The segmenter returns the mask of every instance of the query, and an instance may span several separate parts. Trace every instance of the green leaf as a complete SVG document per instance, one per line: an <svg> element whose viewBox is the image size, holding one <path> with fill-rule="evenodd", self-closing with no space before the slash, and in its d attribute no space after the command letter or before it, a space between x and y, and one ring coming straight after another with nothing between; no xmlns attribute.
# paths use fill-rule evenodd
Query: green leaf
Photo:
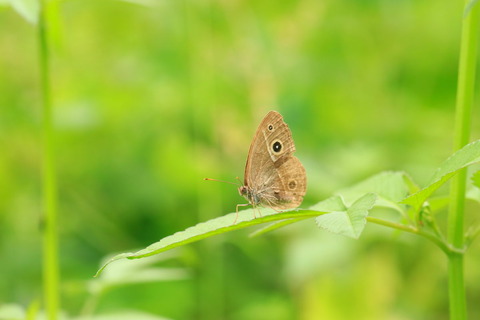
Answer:
<svg viewBox="0 0 480 320"><path fill-rule="evenodd" d="M25 312L24 307L18 304L9 303L11 304L6 304L0 305L0 319L25 319Z"/></svg>
<svg viewBox="0 0 480 320"><path fill-rule="evenodd" d="M312 217L304 217L300 218L293 218L275 222L268 225L253 232L248 236L252 238L253 238L278 229L285 226L307 219Z"/></svg>
<svg viewBox="0 0 480 320"><path fill-rule="evenodd" d="M319 211L323 212L327 212L342 211L347 209L342 198L342 197L335 195L314 205L309 208L311 210Z"/></svg>
<svg viewBox="0 0 480 320"><path fill-rule="evenodd" d="M73 318L73 320L129 320L133 319L138 320L173 320L170 318L168 318L149 313L139 311L131 310L118 310L111 313L91 315L87 316L82 316L77 318Z"/></svg>
<svg viewBox="0 0 480 320"><path fill-rule="evenodd" d="M316 220L318 226L336 234L340 234L357 239L362 232L366 223L366 218L370 209L372 208L376 200L376 195L372 193L367 193L357 200L346 210L333 212L317 217Z"/></svg>
<svg viewBox="0 0 480 320"><path fill-rule="evenodd" d="M418 192L420 189L419 187L407 173L404 173L404 181L408 189L410 194Z"/></svg>
<svg viewBox="0 0 480 320"><path fill-rule="evenodd" d="M430 182L425 188L404 199L401 203L408 204L415 208L417 212L429 196L440 187L444 184L460 170L468 166L480 161L480 139L467 145L456 152L449 158L437 169Z"/></svg>
<svg viewBox="0 0 480 320"><path fill-rule="evenodd" d="M104 264L98 271L96 277L102 272L107 265L114 261L126 258L131 259L136 259L150 256L215 235L264 223L278 221L288 219L293 219L315 217L324 214L324 212L298 209L279 213L271 209L266 209L261 211L262 217L256 218L254 217L260 213L259 209L249 209L238 213L237 223L233 225L236 213L228 214L196 225L185 230L166 237L157 242L152 244L146 248L134 253L123 253L115 256Z"/></svg>
<svg viewBox="0 0 480 320"><path fill-rule="evenodd" d="M337 196L333 196L326 199L309 208L311 210L326 213L330 212L346 210L346 208L341 197ZM306 219L311 217L303 217L299 218L294 218L275 222L263 228L257 230L250 235L250 237L255 237L277 229L284 226Z"/></svg>
<svg viewBox="0 0 480 320"><path fill-rule="evenodd" d="M390 172L388 171L377 174L351 187L346 188L336 193L336 194L341 196L348 205L367 193L373 193L377 195L377 200L376 205L395 209L396 210L403 214L406 209L399 205L398 202L405 198L413 187L414 189L414 184L410 177L404 172Z"/></svg>
<svg viewBox="0 0 480 320"><path fill-rule="evenodd" d="M474 6L479 1L477 0L470 0L466 6L464 12L464 18L466 18Z"/></svg>
<svg viewBox="0 0 480 320"><path fill-rule="evenodd" d="M388 171L386 172L382 172L364 180L351 187L346 188L336 193L343 197L346 203L353 202L366 193L374 193L386 201L395 203L405 198L408 194L411 182L410 178L406 174L405 172L392 172Z"/></svg>
<svg viewBox="0 0 480 320"><path fill-rule="evenodd" d="M432 213L436 213L441 210L443 210L448 207L449 201L450 200L449 196L441 196L437 197L431 197L429 200L429 206L428 206L432 212Z"/></svg>
<svg viewBox="0 0 480 320"><path fill-rule="evenodd" d="M38 315L40 310L41 304L40 300L36 299L29 304L29 305L27 309L25 320L33 320L38 319ZM0 318L1 320L1 316Z"/></svg>
<svg viewBox="0 0 480 320"><path fill-rule="evenodd" d="M10 3L14 10L18 13L30 23L32 24L36 24L38 20L39 8L39 0L9 0Z"/></svg>
<svg viewBox="0 0 480 320"><path fill-rule="evenodd" d="M480 188L480 171L478 171L473 174L471 179L474 186L478 188Z"/></svg>
<svg viewBox="0 0 480 320"><path fill-rule="evenodd" d="M90 293L94 294L100 292L104 291L112 287L116 287L124 285L162 281L167 281L183 279L188 276L186 270L178 268L168 267L160 267L153 264L177 257L178 253L172 251L168 254L147 259L132 261L120 261L109 268L109 272L102 275L90 281L88 286Z"/></svg>
<svg viewBox="0 0 480 320"><path fill-rule="evenodd" d="M122 1L134 4L145 6L153 6L162 2L158 1L159 0L120 0Z"/></svg>
<svg viewBox="0 0 480 320"><path fill-rule="evenodd" d="M352 203L361 197L368 193L373 193L377 195L376 206L381 206L395 209L403 215L406 211L404 207L397 203L406 197L410 191L418 191L418 188L408 175L404 172L394 172L386 171L378 174L364 180L351 187L346 188L340 191L336 195L325 200L309 208L311 210L319 211L327 213L330 212L342 212L347 210L347 206L343 202ZM290 219L283 221L279 221L271 224L252 233L250 237L258 236L304 219Z"/></svg>

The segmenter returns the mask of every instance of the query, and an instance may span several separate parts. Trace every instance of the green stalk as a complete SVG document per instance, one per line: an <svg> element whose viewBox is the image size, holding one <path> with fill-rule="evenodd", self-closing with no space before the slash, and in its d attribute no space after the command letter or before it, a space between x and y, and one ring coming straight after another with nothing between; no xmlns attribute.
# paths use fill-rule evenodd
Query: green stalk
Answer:
<svg viewBox="0 0 480 320"><path fill-rule="evenodd" d="M414 234L425 237L431 241L447 254L454 252L462 254L464 253L464 250L453 248L447 243L443 242L441 238L436 235L426 232L413 226L398 223L370 216L365 219L369 222L388 227L402 231Z"/></svg>
<svg viewBox="0 0 480 320"><path fill-rule="evenodd" d="M42 0L40 3L38 27L39 48L40 78L42 95L43 121L43 154L42 158L43 164L43 210L44 218L43 241L43 273L44 301L47 316L49 320L56 320L59 308L59 278L58 255L57 222L56 204L57 196L54 156L54 137L52 125L52 108L50 92L49 65L49 56L46 25L46 1Z"/></svg>
<svg viewBox="0 0 480 320"><path fill-rule="evenodd" d="M457 93L454 135L454 149L458 150L468 143L470 138L471 114L474 92L477 46L479 19L479 7L477 3L472 9L463 21L461 39ZM448 219L448 240L452 246L461 249L464 245L464 206L466 183L466 171L465 169L453 178L450 191L450 203ZM464 278L463 270L464 254L453 251L448 254L449 297L450 307L450 319L461 320L467 318Z"/></svg>

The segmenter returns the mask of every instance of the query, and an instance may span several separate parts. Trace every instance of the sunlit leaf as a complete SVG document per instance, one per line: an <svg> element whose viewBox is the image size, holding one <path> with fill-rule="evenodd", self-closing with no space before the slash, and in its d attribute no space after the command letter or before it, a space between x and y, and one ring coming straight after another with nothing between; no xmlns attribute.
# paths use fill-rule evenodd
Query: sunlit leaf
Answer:
<svg viewBox="0 0 480 320"><path fill-rule="evenodd" d="M347 203L354 201L366 193L374 193L386 200L393 202L397 202L403 199L408 194L409 188L405 180L408 176L403 172L394 172L388 171L386 172L382 172L358 183L351 187L344 189L336 193L343 197Z"/></svg>
<svg viewBox="0 0 480 320"><path fill-rule="evenodd" d="M37 319L37 317L39 313L41 305L41 304L40 300L36 299L30 303L27 309L27 314L25 319L28 320L32 320Z"/></svg>
<svg viewBox="0 0 480 320"><path fill-rule="evenodd" d="M331 197L326 199L310 207L309 209L317 211L326 212L341 211L346 209L346 207L343 200L340 196L333 196Z"/></svg>
<svg viewBox="0 0 480 320"><path fill-rule="evenodd" d="M325 213L312 210L295 210L278 213L270 209L261 210L262 217L255 218L259 213L258 209L248 209L238 213L237 223L234 224L236 212L204 222L198 224L185 230L166 237L157 242L152 244L146 248L134 253L123 253L118 255L107 261L103 267L98 271L96 277L100 274L107 265L114 261L125 258L130 259L136 259L151 256L174 248L219 234L269 222L295 218L310 217L314 217Z"/></svg>
<svg viewBox="0 0 480 320"><path fill-rule="evenodd" d="M476 187L469 188L466 193L466 198L470 200L475 201L478 203L480 203L480 189Z"/></svg>
<svg viewBox="0 0 480 320"><path fill-rule="evenodd" d="M186 270L178 268L168 267L168 268L156 266L153 264L169 259L175 258L177 255L171 253L146 259L131 261L119 261L109 268L108 272L103 273L98 277L90 281L88 287L91 292L99 292L110 287L136 283L143 283L161 281L167 281L183 279L188 276Z"/></svg>
<svg viewBox="0 0 480 320"><path fill-rule="evenodd" d="M470 0L467 4L464 11L464 18L467 17L470 12L476 4L479 1L477 0Z"/></svg>
<svg viewBox="0 0 480 320"><path fill-rule="evenodd" d="M25 312L24 307L18 304L2 304L4 305L0 305L0 319L25 319Z"/></svg>
<svg viewBox="0 0 480 320"><path fill-rule="evenodd" d="M18 12L22 17L26 19L29 23L36 24L38 19L39 9L39 0L9 0L10 3L14 10Z"/></svg>
<svg viewBox="0 0 480 320"><path fill-rule="evenodd" d="M163 317L157 315L144 312L137 311L131 310L122 310L112 313L92 315L82 317L75 318L72 320L133 320L131 319L140 320L171 320L171 318L167 318Z"/></svg>
<svg viewBox="0 0 480 320"><path fill-rule="evenodd" d="M474 173L471 178L472 182L475 187L480 188L480 171L478 171Z"/></svg>
<svg viewBox="0 0 480 320"><path fill-rule="evenodd" d="M121 0L121 1L130 3L145 6L153 6L160 3L165 2L161 0Z"/></svg>
<svg viewBox="0 0 480 320"><path fill-rule="evenodd" d="M309 208L310 210L314 210L320 212L329 213L327 212L341 211L346 209L342 199L338 196L333 196ZM263 228L257 230L250 235L250 237L254 237L270 232L279 228L311 217L302 217L300 218L294 218L275 222Z"/></svg>
<svg viewBox="0 0 480 320"><path fill-rule="evenodd" d="M361 197L368 193L373 193L378 196L374 205L392 208L402 213L406 210L397 203L407 195L409 191L419 189L405 172L382 172L367 179L351 187L339 191L336 196L331 197L309 208L312 210L324 212L346 212L347 208L344 202L353 203ZM279 228L296 222L303 219L291 219L273 223L252 233L251 236L257 236L275 230Z"/></svg>
<svg viewBox="0 0 480 320"><path fill-rule="evenodd" d="M402 203L408 204L412 206L418 211L428 197L435 191L444 184L460 170L468 166L480 161L480 142L478 140L467 145L456 152L441 165L436 171L429 184L425 188L403 200Z"/></svg>
<svg viewBox="0 0 480 320"><path fill-rule="evenodd" d="M402 213L404 212L404 209L397 203L406 197L414 184L408 175L404 172L382 172L367 179L351 187L343 189L336 193L341 196L348 205L367 193L373 193L377 195L377 201L375 205L392 208Z"/></svg>
<svg viewBox="0 0 480 320"><path fill-rule="evenodd" d="M262 228L258 229L250 234L249 237L256 237L272 231L276 230L280 228L294 223L305 219L312 218L310 217L304 217L300 218L295 218L278 221L272 223Z"/></svg>
<svg viewBox="0 0 480 320"><path fill-rule="evenodd" d="M370 209L372 208L376 200L376 194L370 193L363 196L353 203L352 206L343 211L338 211L325 214L316 218L317 225L333 233L340 234L357 239L362 232L366 223L366 218Z"/></svg>

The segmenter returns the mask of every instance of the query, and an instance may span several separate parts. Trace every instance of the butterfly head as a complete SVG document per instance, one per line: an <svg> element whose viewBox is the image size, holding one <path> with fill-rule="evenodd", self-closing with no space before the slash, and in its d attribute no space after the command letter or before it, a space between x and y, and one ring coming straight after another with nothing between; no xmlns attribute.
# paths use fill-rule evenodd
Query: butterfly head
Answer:
<svg viewBox="0 0 480 320"><path fill-rule="evenodd" d="M247 198L249 192L248 191L248 187L244 185L243 185L238 188L239 195L240 194L242 196Z"/></svg>
<svg viewBox="0 0 480 320"><path fill-rule="evenodd" d="M255 206L259 204L261 202L259 197L257 193L251 188L245 185L243 185L238 188L239 194L248 200L250 204L254 205Z"/></svg>

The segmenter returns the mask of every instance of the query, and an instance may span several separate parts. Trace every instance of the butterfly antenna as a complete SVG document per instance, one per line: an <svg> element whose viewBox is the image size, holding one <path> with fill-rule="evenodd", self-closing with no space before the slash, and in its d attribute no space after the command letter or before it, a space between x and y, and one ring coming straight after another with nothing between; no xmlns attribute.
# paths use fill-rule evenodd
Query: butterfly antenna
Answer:
<svg viewBox="0 0 480 320"><path fill-rule="evenodd" d="M210 181L214 181L226 183L236 185L237 185L239 184L228 181L221 180L208 178L204 178L204 180Z"/></svg>

